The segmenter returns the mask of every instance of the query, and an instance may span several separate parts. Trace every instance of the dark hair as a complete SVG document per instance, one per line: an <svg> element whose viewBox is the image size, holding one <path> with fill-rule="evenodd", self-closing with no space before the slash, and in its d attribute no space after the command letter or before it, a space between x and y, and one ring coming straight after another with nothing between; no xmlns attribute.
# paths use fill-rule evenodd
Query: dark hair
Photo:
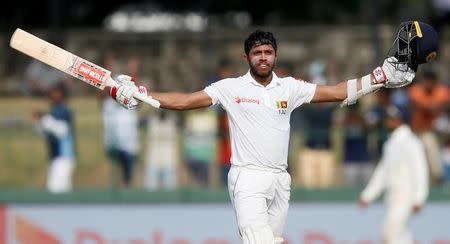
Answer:
<svg viewBox="0 0 450 244"><path fill-rule="evenodd" d="M57 82L51 86L49 90L52 91L57 91L62 93L63 97L67 97L69 94L69 89L67 85L62 81L59 81Z"/></svg>
<svg viewBox="0 0 450 244"><path fill-rule="evenodd" d="M392 104L388 106L385 109L386 118L391 118L398 119L405 123L409 123L410 119L409 108L409 106L402 106L398 104Z"/></svg>
<svg viewBox="0 0 450 244"><path fill-rule="evenodd" d="M272 33L259 30L256 30L248 36L244 43L244 50L246 55L248 55L251 49L258 46L267 44L272 46L274 49L276 53L277 51L277 45L276 40Z"/></svg>

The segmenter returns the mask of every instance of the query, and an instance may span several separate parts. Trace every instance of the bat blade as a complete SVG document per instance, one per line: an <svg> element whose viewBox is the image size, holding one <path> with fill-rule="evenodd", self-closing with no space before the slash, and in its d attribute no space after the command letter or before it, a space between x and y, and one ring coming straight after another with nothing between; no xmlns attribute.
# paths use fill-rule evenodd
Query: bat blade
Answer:
<svg viewBox="0 0 450 244"><path fill-rule="evenodd" d="M83 81L100 89L104 89L105 86L110 86L112 81L110 71L77 56L59 47L37 37L19 28L17 28L13 34L10 41L10 46L15 49L55 68Z"/></svg>
<svg viewBox="0 0 450 244"><path fill-rule="evenodd" d="M17 27L10 40L10 46L15 49L55 68L83 81L99 89L103 90L106 86L110 87L118 84L111 78L111 71L108 70L75 55L57 46L35 36ZM160 108L160 102L146 95L135 91L133 97L151 105L156 108Z"/></svg>

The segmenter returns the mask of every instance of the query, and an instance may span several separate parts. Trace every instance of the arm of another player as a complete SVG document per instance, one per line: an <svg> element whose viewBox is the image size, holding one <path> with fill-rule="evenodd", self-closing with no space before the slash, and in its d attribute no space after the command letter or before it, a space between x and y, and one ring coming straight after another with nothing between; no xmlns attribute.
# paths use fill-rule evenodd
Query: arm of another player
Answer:
<svg viewBox="0 0 450 244"><path fill-rule="evenodd" d="M360 195L359 204L360 207L364 208L366 207L378 197L385 188L386 178L387 172L387 167L385 161L382 159L377 166L369 182L363 191Z"/></svg>

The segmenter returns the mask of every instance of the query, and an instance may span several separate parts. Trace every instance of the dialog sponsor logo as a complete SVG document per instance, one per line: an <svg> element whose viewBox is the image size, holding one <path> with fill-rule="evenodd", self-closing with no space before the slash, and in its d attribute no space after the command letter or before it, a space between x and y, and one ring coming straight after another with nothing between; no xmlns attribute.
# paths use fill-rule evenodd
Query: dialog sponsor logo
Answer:
<svg viewBox="0 0 450 244"><path fill-rule="evenodd" d="M251 98L247 98L235 97L235 101L237 104L244 103L249 103L260 104L260 100L258 99Z"/></svg>

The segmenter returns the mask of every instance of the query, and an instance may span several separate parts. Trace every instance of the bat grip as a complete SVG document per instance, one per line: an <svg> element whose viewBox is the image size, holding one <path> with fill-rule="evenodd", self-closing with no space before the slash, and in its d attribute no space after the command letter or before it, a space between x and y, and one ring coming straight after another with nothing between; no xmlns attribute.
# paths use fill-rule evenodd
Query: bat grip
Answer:
<svg viewBox="0 0 450 244"><path fill-rule="evenodd" d="M152 106L159 109L160 105L159 101L156 100L150 97L145 94L139 93L140 92L135 92L133 95L133 97Z"/></svg>

